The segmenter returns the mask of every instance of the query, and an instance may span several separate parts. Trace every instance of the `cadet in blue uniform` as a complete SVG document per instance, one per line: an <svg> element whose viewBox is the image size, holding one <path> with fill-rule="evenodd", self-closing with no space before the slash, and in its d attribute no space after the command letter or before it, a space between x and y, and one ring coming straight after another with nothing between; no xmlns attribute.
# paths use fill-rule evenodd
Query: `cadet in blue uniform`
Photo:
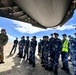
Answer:
<svg viewBox="0 0 76 75"><path fill-rule="evenodd" d="M10 56L12 52L14 49L14 53L12 54L15 54L18 42L18 38L17 37L15 41L14 39L14 43L11 51L10 54Z"/></svg>
<svg viewBox="0 0 76 75"><path fill-rule="evenodd" d="M43 40L41 42L41 62L43 68L44 66L43 67L44 64L44 47L45 37L47 36L43 36Z"/></svg>
<svg viewBox="0 0 76 75"><path fill-rule="evenodd" d="M49 41L50 53L50 62L51 62L51 55L52 51L51 53L52 49L51 51L52 47L51 49L52 45L54 39L53 34L49 34L51 35L51 39L50 37ZM50 63L48 69L50 71L54 70L53 69L53 66L52 68L50 64L52 64Z"/></svg>
<svg viewBox="0 0 76 75"><path fill-rule="evenodd" d="M41 51L41 38L38 44L38 55L40 55Z"/></svg>
<svg viewBox="0 0 76 75"><path fill-rule="evenodd" d="M33 36L33 38L31 42L30 51L29 64L32 64L33 67L35 67L35 53L37 44L36 37L37 36Z"/></svg>
<svg viewBox="0 0 76 75"><path fill-rule="evenodd" d="M71 55L71 59L73 67L74 75L76 75L76 32L75 34L74 32L75 38L73 38L70 44L70 49Z"/></svg>
<svg viewBox="0 0 76 75"><path fill-rule="evenodd" d="M51 71L53 69L54 70L54 74L58 75L56 74L58 74L58 70L59 60L58 62L61 51L62 47L62 43L60 39L58 38L59 34L58 33L54 33L54 39L51 45L51 54L50 52L51 56L50 67Z"/></svg>
<svg viewBox="0 0 76 75"><path fill-rule="evenodd" d="M45 70L48 70L48 57L49 49L49 45L48 36L45 36L44 49L44 64Z"/></svg>
<svg viewBox="0 0 76 75"><path fill-rule="evenodd" d="M29 45L30 43L29 36L25 37L28 39L25 41L25 45L24 54L23 58L25 59L26 53L27 55L27 59L25 60L28 60L28 55Z"/></svg>
<svg viewBox="0 0 76 75"><path fill-rule="evenodd" d="M20 41L19 44L19 54L18 52L19 57L21 57L22 59L23 55L23 51L25 44L25 38L26 37L22 36Z"/></svg>
<svg viewBox="0 0 76 75"><path fill-rule="evenodd" d="M69 44L68 42L69 46L68 56L70 57L70 59L67 60L70 61L71 61L70 53L70 44L72 39L71 35L68 36L69 40Z"/></svg>

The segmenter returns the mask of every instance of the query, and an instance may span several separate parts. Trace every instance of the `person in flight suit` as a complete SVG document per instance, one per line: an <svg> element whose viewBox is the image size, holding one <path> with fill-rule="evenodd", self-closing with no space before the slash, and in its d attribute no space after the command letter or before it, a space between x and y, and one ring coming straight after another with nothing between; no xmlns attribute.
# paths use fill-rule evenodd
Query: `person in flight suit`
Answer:
<svg viewBox="0 0 76 75"><path fill-rule="evenodd" d="M27 39L25 42L24 54L23 58L25 59L26 53L27 55L27 59L25 60L28 60L28 55L29 45L30 43L29 36L26 37Z"/></svg>
<svg viewBox="0 0 76 75"><path fill-rule="evenodd" d="M63 66L60 68L63 70L67 73L69 74L70 73L68 61L68 57L69 47L68 48L69 44L69 41L67 39L67 35L65 34L61 35L63 36L62 45L62 50L61 54Z"/></svg>
<svg viewBox="0 0 76 75"><path fill-rule="evenodd" d="M33 38L31 42L30 51L29 64L32 64L33 67L35 67L35 57L36 47L37 45L36 36L33 36Z"/></svg>
<svg viewBox="0 0 76 75"><path fill-rule="evenodd" d="M11 56L13 49L14 51L13 55L14 54L15 54L18 42L18 38L17 37L15 41L14 39L14 43L11 51L10 54Z"/></svg>
<svg viewBox="0 0 76 75"><path fill-rule="evenodd" d="M74 75L76 75L76 33L75 34L74 32L75 38L72 39L70 45L71 58L72 63L73 67Z"/></svg>
<svg viewBox="0 0 76 75"><path fill-rule="evenodd" d="M23 55L23 51L25 44L25 38L26 37L22 36L20 41L19 44L19 54L18 52L19 57L21 57L22 59Z"/></svg>
<svg viewBox="0 0 76 75"><path fill-rule="evenodd" d="M0 38L0 64L4 63L4 52L3 54L4 46L7 44L8 40L8 36L6 34L6 30L5 29L1 29Z"/></svg>
<svg viewBox="0 0 76 75"><path fill-rule="evenodd" d="M62 47L62 43L60 39L58 38L59 34L58 33L54 33L54 41L53 39L50 49L51 47L50 51L51 49L50 53L51 51L50 56L51 57L50 61L51 59L50 63L50 67L51 71L54 70L54 74L58 75L56 74L58 74L58 70L59 60L58 62L59 59Z"/></svg>

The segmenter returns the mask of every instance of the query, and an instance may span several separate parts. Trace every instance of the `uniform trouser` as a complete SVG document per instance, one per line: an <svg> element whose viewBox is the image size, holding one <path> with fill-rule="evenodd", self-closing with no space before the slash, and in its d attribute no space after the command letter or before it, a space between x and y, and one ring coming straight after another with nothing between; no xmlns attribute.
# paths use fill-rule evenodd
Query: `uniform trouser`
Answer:
<svg viewBox="0 0 76 75"><path fill-rule="evenodd" d="M41 59L41 63L44 64L44 49L42 49L42 54Z"/></svg>
<svg viewBox="0 0 76 75"><path fill-rule="evenodd" d="M68 64L68 52L62 52L61 54L63 65L67 71L69 69Z"/></svg>
<svg viewBox="0 0 76 75"><path fill-rule="evenodd" d="M57 51L53 51L50 56L50 67L53 67L54 69L58 69L59 63L59 59L60 53Z"/></svg>
<svg viewBox="0 0 76 75"><path fill-rule="evenodd" d="M0 52L0 62L3 62L4 60L4 53L2 52Z"/></svg>
<svg viewBox="0 0 76 75"><path fill-rule="evenodd" d="M27 53L27 60L28 58L28 48L25 48L24 52L24 56L25 58Z"/></svg>
<svg viewBox="0 0 76 75"><path fill-rule="evenodd" d="M30 59L33 64L35 64L35 49L31 49L33 50L30 50Z"/></svg>
<svg viewBox="0 0 76 75"><path fill-rule="evenodd" d="M15 54L17 46L13 45L12 49L10 53L11 54L14 49L14 54Z"/></svg>
<svg viewBox="0 0 76 75"><path fill-rule="evenodd" d="M44 52L44 65L48 67L48 53L46 52Z"/></svg>
<svg viewBox="0 0 76 75"><path fill-rule="evenodd" d="M19 56L22 57L23 55L23 48L19 48Z"/></svg>
<svg viewBox="0 0 76 75"><path fill-rule="evenodd" d="M41 53L41 46L38 46L38 53Z"/></svg>
<svg viewBox="0 0 76 75"><path fill-rule="evenodd" d="M76 75L76 51L74 50L72 50L71 53L71 59L73 67L74 75Z"/></svg>

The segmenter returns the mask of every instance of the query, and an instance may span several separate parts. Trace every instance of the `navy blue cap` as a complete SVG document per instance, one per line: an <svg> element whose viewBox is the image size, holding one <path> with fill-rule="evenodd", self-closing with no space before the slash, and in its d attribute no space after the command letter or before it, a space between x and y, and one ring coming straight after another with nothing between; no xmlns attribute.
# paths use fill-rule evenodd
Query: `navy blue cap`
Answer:
<svg viewBox="0 0 76 75"><path fill-rule="evenodd" d="M33 36L33 38L36 38L36 36Z"/></svg>
<svg viewBox="0 0 76 75"><path fill-rule="evenodd" d="M52 35L54 34L49 34Z"/></svg>
<svg viewBox="0 0 76 75"><path fill-rule="evenodd" d="M66 34L62 34L62 36L68 36Z"/></svg>
<svg viewBox="0 0 76 75"><path fill-rule="evenodd" d="M54 33L54 35L58 35L59 37L59 34L58 33Z"/></svg>
<svg viewBox="0 0 76 75"><path fill-rule="evenodd" d="M25 38L29 38L29 36L28 36Z"/></svg>
<svg viewBox="0 0 76 75"><path fill-rule="evenodd" d="M25 38L25 36L22 36L22 38Z"/></svg>
<svg viewBox="0 0 76 75"><path fill-rule="evenodd" d="M71 37L71 35L70 35L67 37Z"/></svg>

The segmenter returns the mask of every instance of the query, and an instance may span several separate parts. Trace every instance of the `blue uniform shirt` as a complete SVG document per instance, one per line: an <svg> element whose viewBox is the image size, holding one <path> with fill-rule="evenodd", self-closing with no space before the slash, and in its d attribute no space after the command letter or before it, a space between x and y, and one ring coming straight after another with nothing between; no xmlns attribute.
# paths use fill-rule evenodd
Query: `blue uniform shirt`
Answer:
<svg viewBox="0 0 76 75"><path fill-rule="evenodd" d="M36 48L37 44L37 41L36 40L32 40L31 43L31 47Z"/></svg>
<svg viewBox="0 0 76 75"><path fill-rule="evenodd" d="M20 40L19 45L20 46L24 47L25 43L25 40Z"/></svg>
<svg viewBox="0 0 76 75"><path fill-rule="evenodd" d="M14 44L18 44L18 40L14 40Z"/></svg>
<svg viewBox="0 0 76 75"><path fill-rule="evenodd" d="M76 50L76 38L73 38L70 43L70 50Z"/></svg>
<svg viewBox="0 0 76 75"><path fill-rule="evenodd" d="M49 49L49 41L45 41L44 44L44 49L48 51Z"/></svg>
<svg viewBox="0 0 76 75"><path fill-rule="evenodd" d="M28 47L29 47L30 41L31 40L26 40L25 42L25 46Z"/></svg>
<svg viewBox="0 0 76 75"><path fill-rule="evenodd" d="M56 51L57 50L59 52L61 52L62 48L62 42L59 38L55 39L55 37L52 43L52 48L51 46L52 50Z"/></svg>

